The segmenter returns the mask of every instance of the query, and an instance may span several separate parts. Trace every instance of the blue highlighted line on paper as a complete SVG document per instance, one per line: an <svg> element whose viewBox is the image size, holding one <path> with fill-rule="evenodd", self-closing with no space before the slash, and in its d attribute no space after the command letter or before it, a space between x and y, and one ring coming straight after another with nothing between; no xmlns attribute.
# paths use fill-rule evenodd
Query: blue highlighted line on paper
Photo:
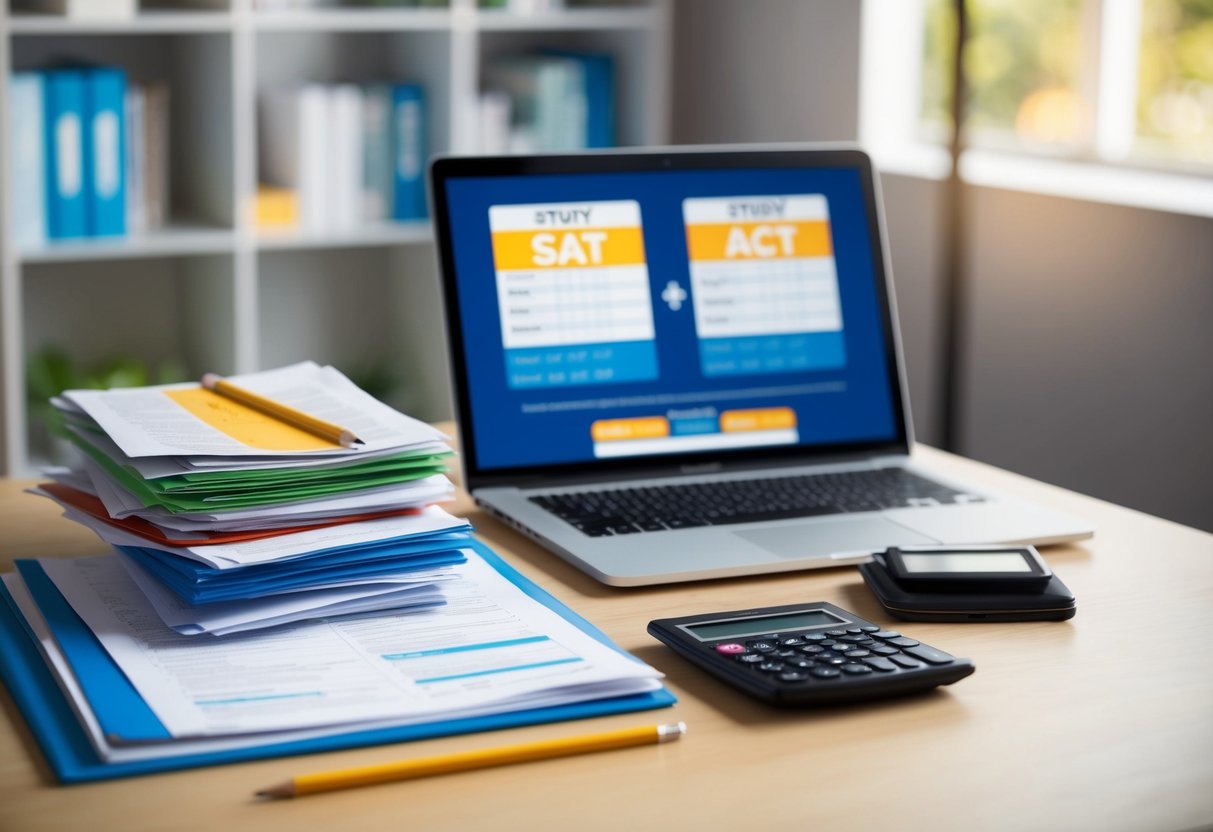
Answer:
<svg viewBox="0 0 1213 832"><path fill-rule="evenodd" d="M462 667L429 663L432 672L441 668L446 672L414 679L416 684L456 681L504 673L524 671L585 661L582 657L570 655L547 635L536 635L492 642L485 642L403 653L385 654L381 657L390 661L426 659L455 654L507 649L506 654L496 660L521 662L499 666L463 662ZM520 648L545 643L538 651L525 649L508 652L510 648ZM546 658L555 654L558 658Z"/></svg>
<svg viewBox="0 0 1213 832"><path fill-rule="evenodd" d="M201 707L244 703L262 701L305 698L321 697L323 693L319 691L283 694L275 694L259 696L251 696L212 700L196 700L195 704Z"/></svg>
<svg viewBox="0 0 1213 832"><path fill-rule="evenodd" d="M506 350L505 355L508 386L514 389L529 389L654 380L659 376L655 341L650 340L637 341L518 348Z"/></svg>
<svg viewBox="0 0 1213 832"><path fill-rule="evenodd" d="M820 332L700 339L701 370L708 377L837 369L845 365L846 357L844 337L841 331Z"/></svg>
<svg viewBox="0 0 1213 832"><path fill-rule="evenodd" d="M381 657L387 660L399 660L426 657L454 653L514 646L536 643L551 640L547 635L540 635L510 640L464 645L405 653L386 654Z"/></svg>
<svg viewBox="0 0 1213 832"><path fill-rule="evenodd" d="M496 668L446 676L417 679L418 684L452 681L474 677L541 668L551 666L581 662L585 660L577 656L554 660L507 667Z"/></svg>

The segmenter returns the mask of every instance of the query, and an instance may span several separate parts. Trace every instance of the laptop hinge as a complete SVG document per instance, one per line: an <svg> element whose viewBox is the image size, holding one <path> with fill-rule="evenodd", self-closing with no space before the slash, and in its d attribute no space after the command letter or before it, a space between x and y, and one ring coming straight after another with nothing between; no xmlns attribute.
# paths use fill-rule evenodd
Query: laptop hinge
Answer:
<svg viewBox="0 0 1213 832"><path fill-rule="evenodd" d="M481 481L470 487L473 492L482 488L559 488L576 485L592 485L611 482L666 479L683 476L730 475L786 469L799 469L826 468L838 466L879 467L904 464L909 455L896 453L873 456L869 454L838 454L788 460L748 460L744 463L702 463L602 472L548 473L522 477L512 477L507 480Z"/></svg>

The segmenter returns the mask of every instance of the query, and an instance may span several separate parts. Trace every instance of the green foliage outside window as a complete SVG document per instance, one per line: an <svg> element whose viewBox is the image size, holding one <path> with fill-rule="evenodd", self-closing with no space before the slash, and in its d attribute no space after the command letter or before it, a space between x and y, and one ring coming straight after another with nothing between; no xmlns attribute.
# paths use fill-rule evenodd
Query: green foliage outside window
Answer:
<svg viewBox="0 0 1213 832"><path fill-rule="evenodd" d="M969 37L963 60L970 101L965 119L976 144L1014 143L1026 147L1090 148L1093 126L1093 103L1079 92L1079 80L1084 64L1095 64L1083 51L1094 46L1083 41L1084 2L1095 4L1101 0L968 0ZM1135 157L1213 164L1213 0L1142 0L1139 71L1136 105ZM923 139L941 141L951 128L951 66L957 28L953 0L926 0L920 115ZM1089 30L1085 35L1093 41L1099 34Z"/></svg>
<svg viewBox="0 0 1213 832"><path fill-rule="evenodd" d="M1137 108L1137 132L1144 141L1142 150L1152 156L1169 155L1180 160L1213 163L1213 0L1144 0Z"/></svg>
<svg viewBox="0 0 1213 832"><path fill-rule="evenodd" d="M966 7L969 17L969 35L964 55L964 66L969 98L966 117L969 128L1013 132L1025 141L1070 142L1078 139L1088 117L1075 91L1081 56L1080 25L1082 0L971 0ZM941 128L950 128L951 88L951 63L957 29L952 0L926 0L923 75L923 118Z"/></svg>

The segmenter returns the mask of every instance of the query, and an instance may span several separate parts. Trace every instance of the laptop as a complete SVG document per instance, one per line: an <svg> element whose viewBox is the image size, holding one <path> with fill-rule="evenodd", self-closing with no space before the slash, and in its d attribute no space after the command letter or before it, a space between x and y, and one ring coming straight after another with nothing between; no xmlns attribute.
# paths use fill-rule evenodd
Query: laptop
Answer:
<svg viewBox="0 0 1213 832"><path fill-rule="evenodd" d="M431 163L430 178L465 487L482 508L606 584L626 587L859 563L891 545L1053 543L1085 538L1093 529L1078 519L952 480L910 459L912 431L876 174L864 152L847 146L636 149L550 156L444 157Z"/></svg>

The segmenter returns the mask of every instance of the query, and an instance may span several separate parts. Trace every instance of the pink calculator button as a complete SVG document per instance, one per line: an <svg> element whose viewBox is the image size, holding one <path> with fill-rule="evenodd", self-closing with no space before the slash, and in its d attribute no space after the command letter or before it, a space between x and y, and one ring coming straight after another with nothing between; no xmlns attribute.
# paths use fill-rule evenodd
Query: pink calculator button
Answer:
<svg viewBox="0 0 1213 832"><path fill-rule="evenodd" d="M720 653L724 654L733 655L744 653L746 652L746 648L741 644L737 643L724 643L716 645L715 650Z"/></svg>

